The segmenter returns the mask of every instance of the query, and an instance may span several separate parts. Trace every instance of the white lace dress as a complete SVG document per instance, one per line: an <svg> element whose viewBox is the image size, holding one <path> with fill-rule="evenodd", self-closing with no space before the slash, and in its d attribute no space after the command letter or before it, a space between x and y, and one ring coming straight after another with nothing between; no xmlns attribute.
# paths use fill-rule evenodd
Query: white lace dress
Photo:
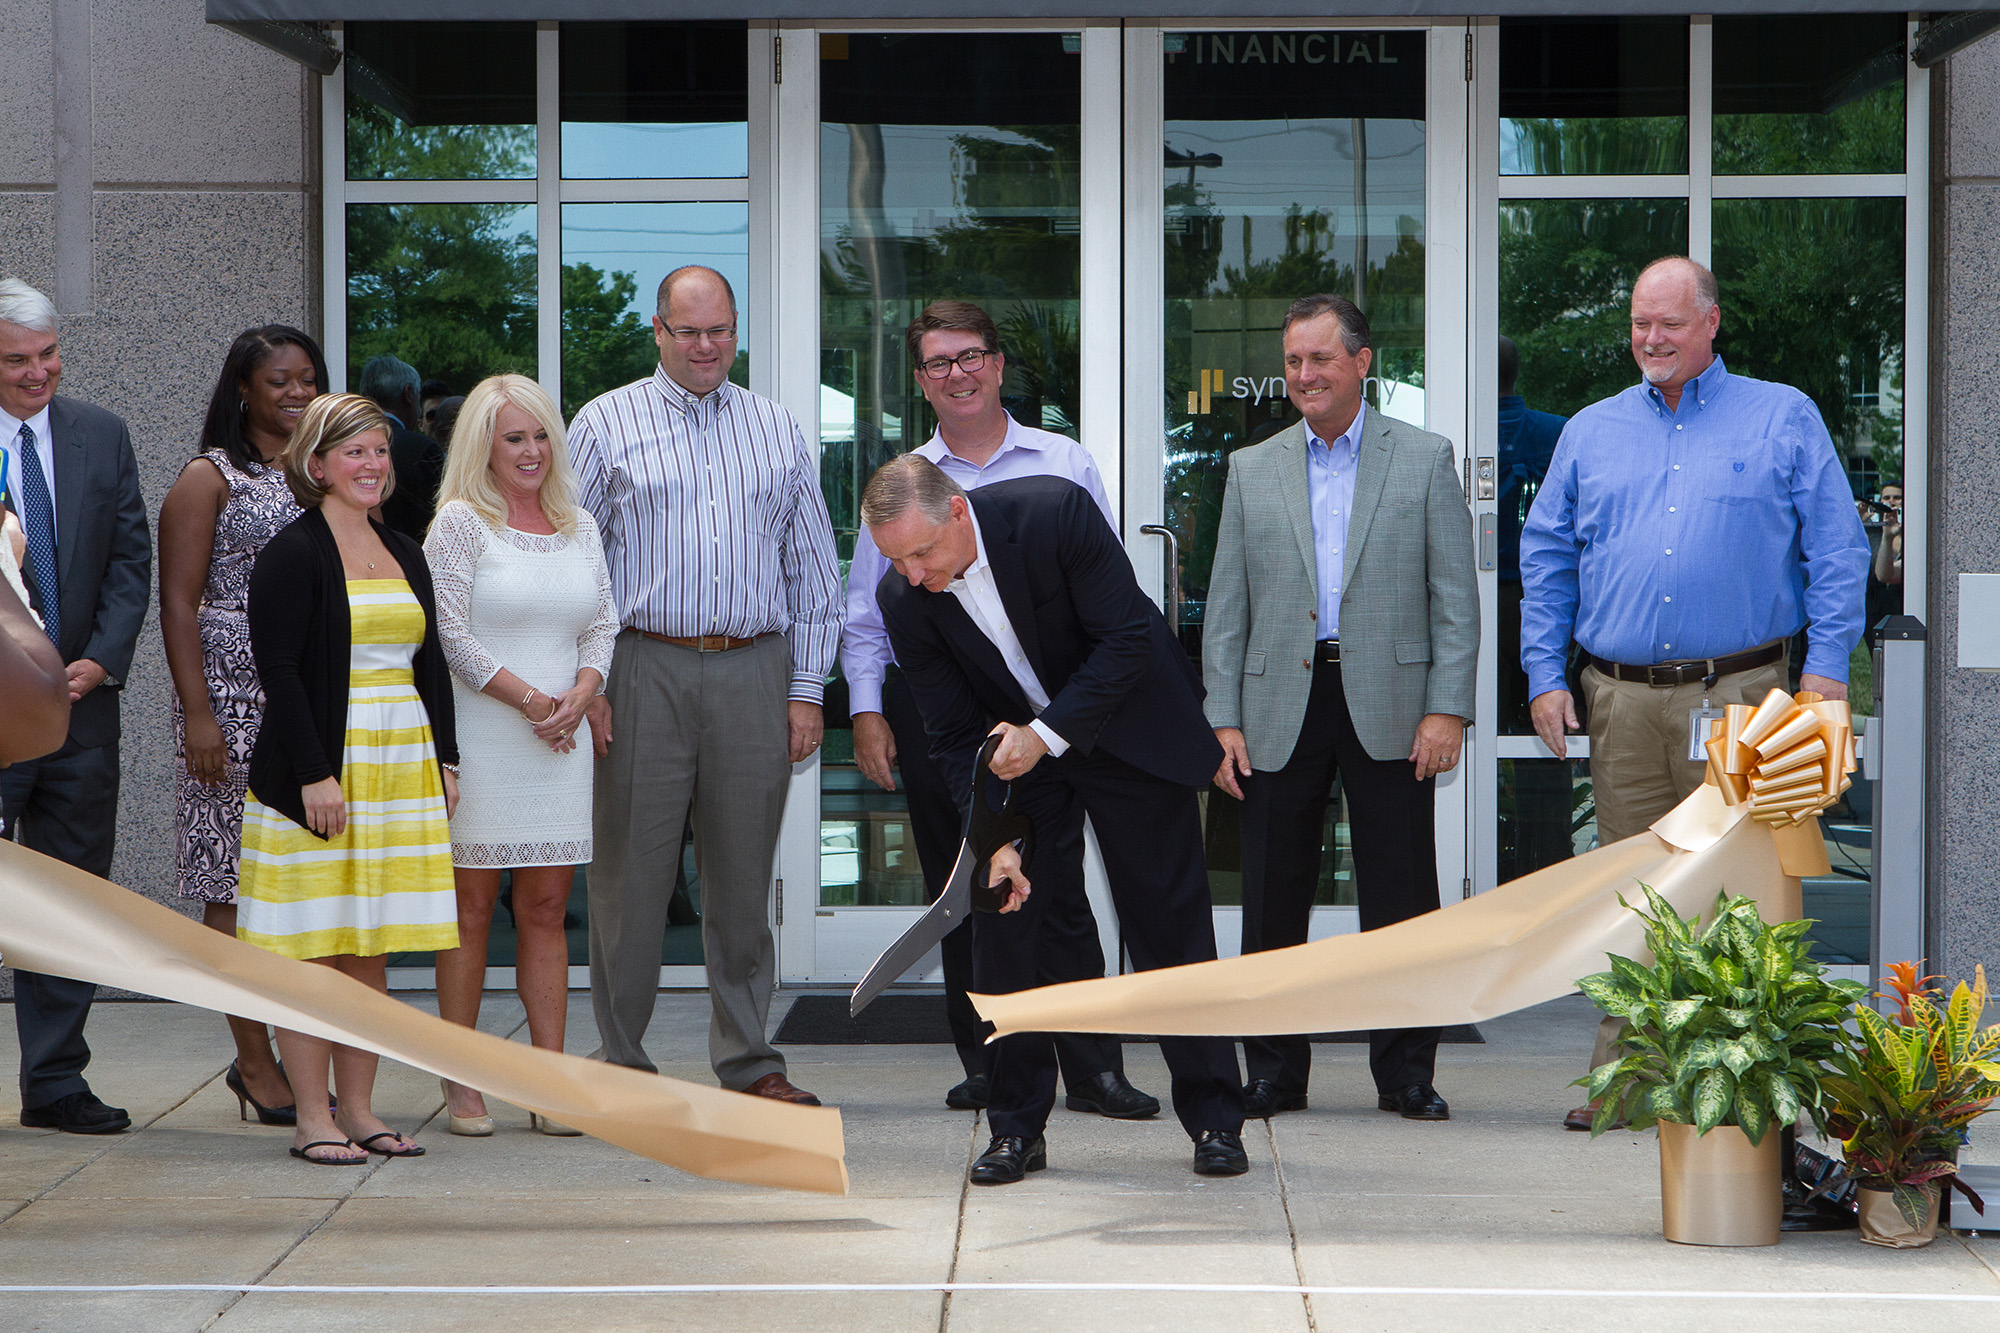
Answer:
<svg viewBox="0 0 2000 1333"><path fill-rule="evenodd" d="M607 677L619 622L597 526L588 513L579 511L574 536L495 531L469 505L455 500L440 507L423 546L434 577L440 638L452 671L461 763L459 804L450 824L454 866L484 868L579 864L592 860L592 743L587 722L577 727L574 750L560 755L538 738L517 708L479 692L503 667L550 697L574 686L578 672L587 666Z"/></svg>

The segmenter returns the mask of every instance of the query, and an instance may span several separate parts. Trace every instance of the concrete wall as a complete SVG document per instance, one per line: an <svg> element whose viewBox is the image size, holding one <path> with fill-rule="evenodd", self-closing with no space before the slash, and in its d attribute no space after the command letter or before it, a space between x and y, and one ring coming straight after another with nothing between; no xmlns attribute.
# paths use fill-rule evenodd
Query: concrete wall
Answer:
<svg viewBox="0 0 2000 1333"><path fill-rule="evenodd" d="M1933 76L1933 150L1932 425L1929 472L1930 591L1929 598L1927 865L1931 971L1969 977L1976 962L2000 970L2000 675L1958 670L1958 574L2000 571L2000 34L1953 55Z"/></svg>
<svg viewBox="0 0 2000 1333"><path fill-rule="evenodd" d="M62 309L63 392L121 414L131 428L150 517L194 448L201 418L228 345L244 327L280 320L318 332L317 80L296 64L203 21L203 0L0 0L0 203L0 269L44 289ZM124 698L123 783L115 879L164 902L174 896L174 759L169 708L171 689L153 607Z"/></svg>

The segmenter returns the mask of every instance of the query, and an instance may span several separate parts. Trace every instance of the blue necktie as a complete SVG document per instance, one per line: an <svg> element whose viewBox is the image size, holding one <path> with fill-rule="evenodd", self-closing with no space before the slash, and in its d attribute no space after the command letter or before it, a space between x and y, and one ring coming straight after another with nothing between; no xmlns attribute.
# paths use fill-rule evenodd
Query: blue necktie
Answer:
<svg viewBox="0 0 2000 1333"><path fill-rule="evenodd" d="M40 596L42 617L45 629L52 642L60 643L60 595L58 582L54 515L50 491L39 460L35 433L24 423L18 437L23 502L21 515L27 536L29 566Z"/></svg>

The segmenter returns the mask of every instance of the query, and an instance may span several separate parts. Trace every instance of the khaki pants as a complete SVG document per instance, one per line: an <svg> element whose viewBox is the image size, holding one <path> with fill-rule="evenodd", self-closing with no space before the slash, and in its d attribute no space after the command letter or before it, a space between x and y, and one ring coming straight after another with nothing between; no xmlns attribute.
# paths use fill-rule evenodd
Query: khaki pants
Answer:
<svg viewBox="0 0 2000 1333"><path fill-rule="evenodd" d="M1789 682L1784 658L1764 666L1723 676L1707 691L1699 681L1665 688L1615 679L1588 665L1581 676L1588 708L1591 776L1600 847L1641 833L1703 784L1705 763L1688 760L1689 712L1701 706L1705 696L1715 709L1730 704L1756 705L1773 689L1784 689ZM1590 1067L1612 1060L1624 1019L1608 1015L1600 1024Z"/></svg>

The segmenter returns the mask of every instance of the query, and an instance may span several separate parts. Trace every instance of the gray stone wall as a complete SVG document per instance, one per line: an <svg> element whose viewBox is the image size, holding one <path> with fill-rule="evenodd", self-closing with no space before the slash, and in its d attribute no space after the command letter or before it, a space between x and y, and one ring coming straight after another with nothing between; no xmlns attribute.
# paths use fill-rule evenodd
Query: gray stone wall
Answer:
<svg viewBox="0 0 2000 1333"><path fill-rule="evenodd" d="M0 269L48 291L62 311L63 393L114 410L131 426L150 521L194 445L207 400L229 343L245 327L278 320L318 331L317 80L294 63L204 21L202 0L7 0L0 10L0 209ZM124 698L123 780L115 879L162 902L174 899L174 754L169 710L171 689L153 607ZM58 166L57 125L88 143L88 161ZM92 220L87 235L59 234L58 213ZM55 77L56 28L89 36L60 46L64 78ZM63 209L72 189L89 196Z"/></svg>
<svg viewBox="0 0 2000 1333"><path fill-rule="evenodd" d="M1930 970L1969 977L1976 962L2000 969L2000 675L1958 670L1958 574L2000 571L2000 36L1993 36L1953 56L1933 75L1932 394L1929 476L1928 715L1927 867Z"/></svg>

